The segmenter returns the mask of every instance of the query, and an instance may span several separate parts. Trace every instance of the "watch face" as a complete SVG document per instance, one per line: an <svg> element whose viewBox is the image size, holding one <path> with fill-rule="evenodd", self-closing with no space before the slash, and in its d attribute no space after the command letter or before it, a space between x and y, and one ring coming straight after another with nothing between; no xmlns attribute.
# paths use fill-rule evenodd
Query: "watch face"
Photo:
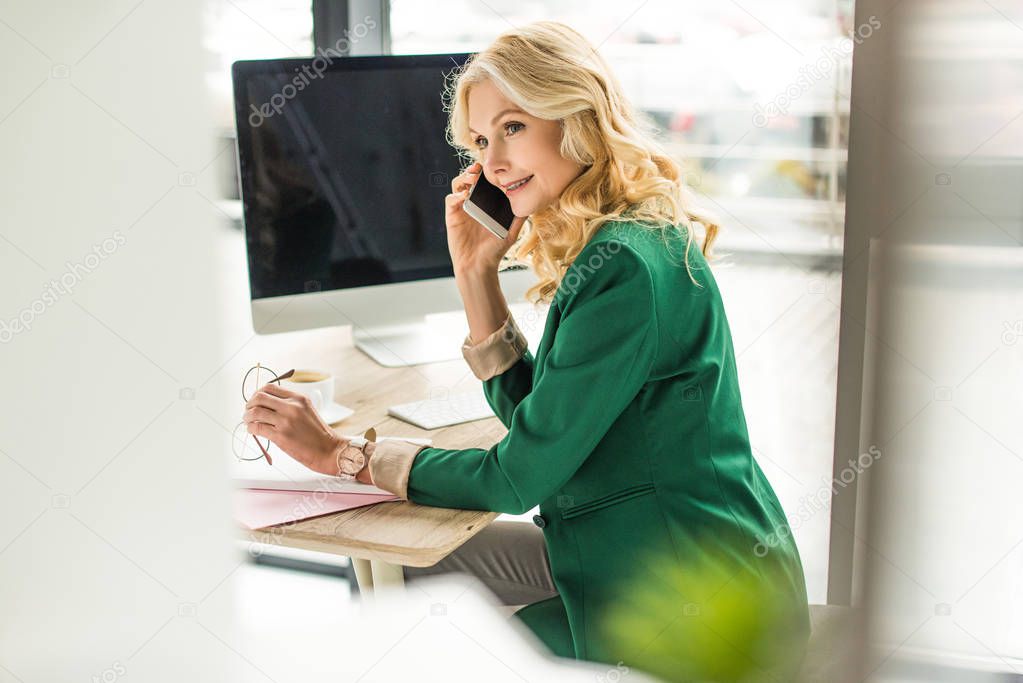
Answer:
<svg viewBox="0 0 1023 683"><path fill-rule="evenodd" d="M350 460L346 459L341 461L341 471L347 474L357 474L362 470L362 466L366 464L365 456L360 453Z"/></svg>
<svg viewBox="0 0 1023 683"><path fill-rule="evenodd" d="M342 450L338 456L338 476L348 479L352 478L362 470L366 461L366 457L360 447L350 444Z"/></svg>
<svg viewBox="0 0 1023 683"><path fill-rule="evenodd" d="M365 464L365 455L360 451L353 455L352 459L345 464L349 465L351 474L357 474L361 471Z"/></svg>

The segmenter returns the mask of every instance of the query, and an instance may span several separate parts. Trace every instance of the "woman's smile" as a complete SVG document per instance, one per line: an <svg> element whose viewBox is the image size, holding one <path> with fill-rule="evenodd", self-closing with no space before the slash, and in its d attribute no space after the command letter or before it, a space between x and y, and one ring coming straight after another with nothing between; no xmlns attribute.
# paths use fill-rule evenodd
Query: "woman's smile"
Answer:
<svg viewBox="0 0 1023 683"><path fill-rule="evenodd" d="M519 191L533 178L533 174L524 178L512 182L502 187L507 195L510 195Z"/></svg>

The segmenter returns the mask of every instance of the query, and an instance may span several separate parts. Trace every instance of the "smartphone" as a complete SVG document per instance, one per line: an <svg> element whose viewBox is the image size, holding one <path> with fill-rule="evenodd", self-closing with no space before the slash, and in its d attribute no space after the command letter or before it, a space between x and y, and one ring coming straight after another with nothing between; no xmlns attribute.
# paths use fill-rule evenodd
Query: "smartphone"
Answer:
<svg viewBox="0 0 1023 683"><path fill-rule="evenodd" d="M489 182L481 170L476 181L463 205L465 212L494 234L501 239L506 239L510 231L515 217L509 200L503 191Z"/></svg>

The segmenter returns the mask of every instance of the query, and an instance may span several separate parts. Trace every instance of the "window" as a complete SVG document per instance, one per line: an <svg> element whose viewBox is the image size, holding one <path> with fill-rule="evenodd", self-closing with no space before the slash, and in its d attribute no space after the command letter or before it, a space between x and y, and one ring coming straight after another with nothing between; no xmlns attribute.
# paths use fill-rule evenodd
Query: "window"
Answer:
<svg viewBox="0 0 1023 683"><path fill-rule="evenodd" d="M732 328L746 415L755 455L772 482L791 519L804 561L811 601L824 603L826 592L830 499L820 494L831 489L840 292L852 46L876 27L853 27L853 0L788 0L776 3L715 3L661 0L623 4L606 0L564 0L554 3L501 0L440 0L430 4L406 0L381 1L377 10L392 54L478 51L509 27L544 19L563 21L587 36L611 64L631 100L657 127L661 144L680 162L699 202L721 218L715 273L723 292ZM205 45L212 56L208 75L217 121L227 136L234 136L230 64L237 59L282 57L313 54L313 13L310 1L263 4L248 0L208 0L205 13ZM224 154L224 188L233 184L233 161ZM237 197L232 187L222 196Z"/></svg>
<svg viewBox="0 0 1023 683"><path fill-rule="evenodd" d="M310 0L287 0L269 3L252 0L206 0L203 12L203 45L210 61L207 70L207 85L210 90L215 125L233 135L234 125L233 98L231 79L231 63L243 59L267 59L311 55L313 51L313 20Z"/></svg>

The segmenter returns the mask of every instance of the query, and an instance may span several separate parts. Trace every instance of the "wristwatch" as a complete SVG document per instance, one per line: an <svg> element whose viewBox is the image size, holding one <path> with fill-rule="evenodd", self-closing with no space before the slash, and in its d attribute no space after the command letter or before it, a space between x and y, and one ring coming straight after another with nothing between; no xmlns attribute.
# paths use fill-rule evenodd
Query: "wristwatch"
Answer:
<svg viewBox="0 0 1023 683"><path fill-rule="evenodd" d="M366 465L366 454L364 450L366 444L376 440L376 434L374 429L370 428L363 437L355 437L349 440L338 452L336 460L339 478L346 480L354 480L356 476Z"/></svg>

